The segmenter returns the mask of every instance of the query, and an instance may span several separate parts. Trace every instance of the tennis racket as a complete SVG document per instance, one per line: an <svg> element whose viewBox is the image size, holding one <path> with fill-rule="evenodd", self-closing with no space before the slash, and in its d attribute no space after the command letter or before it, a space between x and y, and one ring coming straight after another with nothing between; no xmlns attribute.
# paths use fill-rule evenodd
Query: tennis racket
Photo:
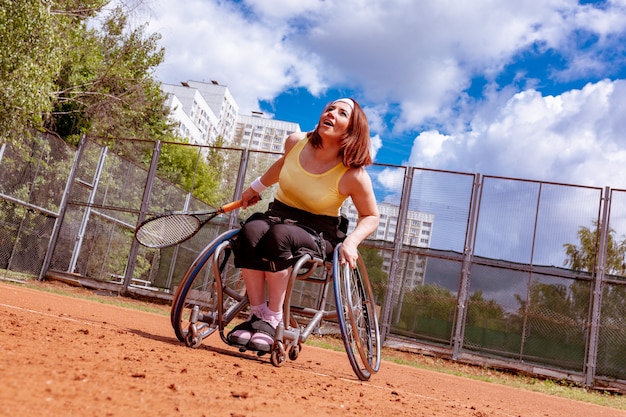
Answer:
<svg viewBox="0 0 626 417"><path fill-rule="evenodd" d="M135 229L135 237L140 244L152 248L166 248L180 243L192 237L208 222L219 215L242 207L243 202L240 200L223 205L215 210L188 212L179 211L177 212L168 212L155 216L144 221Z"/></svg>

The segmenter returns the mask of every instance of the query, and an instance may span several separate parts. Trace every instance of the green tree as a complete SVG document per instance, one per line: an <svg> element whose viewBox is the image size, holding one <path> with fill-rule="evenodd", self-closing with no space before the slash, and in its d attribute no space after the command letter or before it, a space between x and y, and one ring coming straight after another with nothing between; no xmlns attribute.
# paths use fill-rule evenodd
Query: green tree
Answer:
<svg viewBox="0 0 626 417"><path fill-rule="evenodd" d="M494 300L485 300L482 290L477 290L472 293L469 300L466 323L471 326L481 327L499 330L504 330L504 309Z"/></svg>
<svg viewBox="0 0 626 417"><path fill-rule="evenodd" d="M590 281L576 280L570 285L545 283L537 280L530 283L528 297L515 296L520 306L519 315L527 317L527 334L558 343L579 343L584 337L582 333L589 316L591 285ZM579 244L569 243L564 244L566 256L564 264L573 270L591 275L595 273L597 263L601 228L598 222L594 221L592 228L581 226L577 233ZM609 273L624 275L624 256L626 252L626 242L617 240L613 229L608 229L605 263L605 270ZM603 321L612 322L615 314L622 314L623 293L619 286L604 286L602 312Z"/></svg>
<svg viewBox="0 0 626 417"><path fill-rule="evenodd" d="M213 146L209 148L205 159L207 168L207 176L203 185L205 190L205 194L211 196L210 201L215 204L222 204L229 201L233 198L234 188L234 182L230 181L236 172L228 152L221 148L224 144L224 138L219 136ZM235 163L238 167L239 160Z"/></svg>
<svg viewBox="0 0 626 417"><path fill-rule="evenodd" d="M232 198L228 190L222 187L223 177L225 173L223 157L220 147L200 148L189 145L184 139L177 143L164 143L158 165L158 175L181 187L186 192L191 192L194 197L213 206L217 206ZM217 145L221 144L222 139L218 138Z"/></svg>
<svg viewBox="0 0 626 417"><path fill-rule="evenodd" d="M0 0L0 141L19 143L19 137L35 129L52 132L74 144L83 133L108 137L137 137L147 139L172 139L172 130L160 85L152 76L153 69L162 62L164 51L157 46L159 34L146 35L144 26L130 30L126 13L119 6L106 16L101 28L94 28L93 24L109 0Z"/></svg>
<svg viewBox="0 0 626 417"><path fill-rule="evenodd" d="M564 244L566 256L564 265L576 271L593 274L595 271L599 246L600 231L599 222L593 221L593 229L582 226L578 230L577 235L579 239L578 245L570 243ZM609 228L608 232L605 259L605 270L607 274L624 276L626 271L625 259L626 253L626 239L620 240L616 238L614 229ZM576 281L570 287L572 295L573 310L576 317L580 320L585 320L588 314L591 288L588 282ZM603 290L603 314L605 318L610 317L613 313L620 314L622 309L614 307L612 300L621 300L620 288L616 286L605 286Z"/></svg>
<svg viewBox="0 0 626 417"><path fill-rule="evenodd" d="M624 328L624 318L626 314L626 286L622 284L605 282L602 287L601 324L599 336L599 347L598 361L606 374L619 378L625 378L623 353L626 348L626 332ZM596 220L593 230L586 227L580 227L578 232L579 244L564 244L567 257L564 264L577 271L582 271L591 274L595 272L597 253L599 248L600 226ZM611 227L608 231L605 259L605 270L608 275L623 280L626 275L626 237L620 240L615 237L615 231ZM578 281L571 286L575 305L575 310L580 320L584 320L588 314L590 304L591 284Z"/></svg>
<svg viewBox="0 0 626 417"><path fill-rule="evenodd" d="M416 305L420 316L446 321L450 320L455 309L456 297L451 291L437 284L424 284L416 287L405 295L403 302L406 305ZM405 311L406 307L403 310L403 316L408 313L412 316L414 313L411 311Z"/></svg>
<svg viewBox="0 0 626 417"><path fill-rule="evenodd" d="M31 128L41 128L43 122L42 115L52 109L51 94L54 90L54 80L59 69L62 58L62 48L59 47L60 39L58 32L54 30L54 18L46 4L40 0L0 0L0 142L10 141L16 143L19 137L27 132Z"/></svg>
<svg viewBox="0 0 626 417"><path fill-rule="evenodd" d="M577 233L579 240L579 245L567 243L563 245L565 249L566 257L564 264L574 270L583 272L594 273L597 259L597 252L599 248L600 229L598 220L593 222L594 230L584 226L580 227ZM625 260L626 252L626 238L620 241L615 238L615 230L609 227L608 231L605 269L607 273L612 274L625 275L626 269L626 264Z"/></svg>
<svg viewBox="0 0 626 417"><path fill-rule="evenodd" d="M364 262L373 292L374 298L379 305L384 299L387 289L388 274L384 272L382 268L383 264L383 258L377 249L361 246L359 250Z"/></svg>
<svg viewBox="0 0 626 417"><path fill-rule="evenodd" d="M152 76L152 70L162 62L164 50L157 46L159 34L145 35L145 24L133 30L129 28L127 16L119 6L108 15L100 29L89 28L86 21L74 18L62 20L65 41L74 47L68 50L57 78L54 107L46 123L46 128L57 133L69 142L76 142L81 135L86 133L110 138L129 137L148 139L172 139L172 130L160 85Z"/></svg>

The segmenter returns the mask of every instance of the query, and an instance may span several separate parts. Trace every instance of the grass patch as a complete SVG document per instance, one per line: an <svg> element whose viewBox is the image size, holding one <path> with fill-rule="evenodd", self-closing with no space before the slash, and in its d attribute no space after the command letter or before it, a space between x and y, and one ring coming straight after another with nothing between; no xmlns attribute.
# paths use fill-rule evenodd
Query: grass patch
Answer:
<svg viewBox="0 0 626 417"><path fill-rule="evenodd" d="M399 364L480 381L508 386L513 388L526 390L603 406L622 410L626 410L626 397L620 394L585 389L568 381L559 381L530 376L486 367L463 364L440 358L389 349L383 349L383 360Z"/></svg>

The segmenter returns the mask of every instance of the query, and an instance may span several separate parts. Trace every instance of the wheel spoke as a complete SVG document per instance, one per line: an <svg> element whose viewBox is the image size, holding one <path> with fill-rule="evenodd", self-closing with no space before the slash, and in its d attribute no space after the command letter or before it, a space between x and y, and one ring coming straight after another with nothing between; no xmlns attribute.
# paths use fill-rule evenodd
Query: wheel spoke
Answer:
<svg viewBox="0 0 626 417"><path fill-rule="evenodd" d="M338 246L335 250L334 275L334 284L339 324L347 354L355 374L362 380L370 379L371 374L378 371L380 364L380 337L376 315L376 308L372 295L368 277L361 257L359 257L358 268L351 269L346 265L338 264Z"/></svg>
<svg viewBox="0 0 626 417"><path fill-rule="evenodd" d="M177 338L189 346L195 347L205 338L218 329L222 329L224 325L223 321L224 313L230 309L245 297L245 291L238 269L233 266L229 240L237 231L231 231L223 234L208 245L189 268L180 283L178 287L172 303L171 319ZM193 335L189 335L190 329L193 329Z"/></svg>

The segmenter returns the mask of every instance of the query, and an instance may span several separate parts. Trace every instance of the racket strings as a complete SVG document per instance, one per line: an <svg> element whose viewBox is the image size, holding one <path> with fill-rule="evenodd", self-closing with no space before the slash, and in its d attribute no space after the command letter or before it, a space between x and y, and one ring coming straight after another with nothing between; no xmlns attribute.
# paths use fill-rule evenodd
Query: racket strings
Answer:
<svg viewBox="0 0 626 417"><path fill-rule="evenodd" d="M145 224L137 230L136 236L138 241L144 245L150 247L161 247L170 246L181 242L187 239L195 233L200 226L200 222L196 217L188 215L179 215L165 216L153 219Z"/></svg>

